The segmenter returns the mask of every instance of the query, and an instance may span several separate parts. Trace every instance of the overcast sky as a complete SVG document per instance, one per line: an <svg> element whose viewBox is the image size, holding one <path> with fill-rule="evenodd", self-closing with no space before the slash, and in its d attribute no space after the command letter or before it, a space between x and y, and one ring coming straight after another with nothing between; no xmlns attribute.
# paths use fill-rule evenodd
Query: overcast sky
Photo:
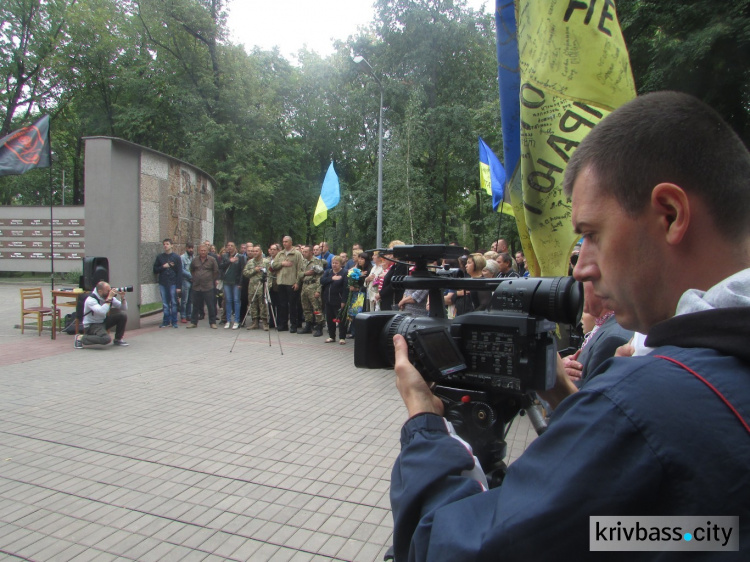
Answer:
<svg viewBox="0 0 750 562"><path fill-rule="evenodd" d="M267 51L278 45L284 58L290 59L304 46L326 57L333 52L333 39L345 40L348 36L356 33L358 27L368 25L374 18L373 0L233 0L229 5L229 18L228 22L231 40L237 44L243 44L248 51L256 45ZM484 3L485 11L494 10L494 0L468 0L467 5L478 10Z"/></svg>

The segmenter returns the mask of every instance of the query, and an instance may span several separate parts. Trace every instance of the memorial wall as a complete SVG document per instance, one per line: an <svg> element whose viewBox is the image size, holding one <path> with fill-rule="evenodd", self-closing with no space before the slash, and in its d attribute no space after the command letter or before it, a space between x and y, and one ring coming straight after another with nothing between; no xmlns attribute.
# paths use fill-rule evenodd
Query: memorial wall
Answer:
<svg viewBox="0 0 750 562"><path fill-rule="evenodd" d="M54 207L50 219L50 208L38 206L0 206L0 271L51 272L50 247L54 247L54 272L82 271L81 260L85 253L85 230L84 207L78 206Z"/></svg>
<svg viewBox="0 0 750 562"><path fill-rule="evenodd" d="M85 206L38 207L0 206L0 271L51 272L53 264L55 272L82 271L83 256L108 258L110 281L113 286L133 286L138 299L130 299L131 306L161 301L156 277L151 269L156 255L163 251L162 240L169 237L175 242L173 251L182 255L187 241L197 244L205 240L213 241L214 223L214 179L199 168L156 151L120 139L108 137L89 137L85 139L85 166L84 170ZM128 328L140 327L139 314L129 314ZM50 248L54 248L54 264L50 255Z"/></svg>
<svg viewBox="0 0 750 562"><path fill-rule="evenodd" d="M116 286L134 285L139 304L161 302L158 286L152 267L155 257L162 250L162 240L170 237L174 242L174 252L183 254L185 241L197 243L203 240L213 240L214 220L214 179L199 168L166 155L120 139L105 137L90 137L85 139L85 190L86 256L107 257L109 261L110 282ZM139 318L131 314L128 321L128 328L139 328Z"/></svg>

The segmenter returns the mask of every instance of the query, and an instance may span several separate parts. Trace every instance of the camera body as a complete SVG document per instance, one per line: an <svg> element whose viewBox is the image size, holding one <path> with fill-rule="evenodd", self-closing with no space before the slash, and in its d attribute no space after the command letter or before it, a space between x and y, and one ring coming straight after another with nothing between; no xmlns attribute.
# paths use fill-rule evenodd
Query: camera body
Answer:
<svg viewBox="0 0 750 562"><path fill-rule="evenodd" d="M557 348L552 332L556 325L545 319L522 313L497 311L468 313L451 320L427 317L413 317L397 312L384 312L362 313L355 318L355 366L365 368L388 368L393 366L393 335L402 334L409 345L409 358L426 381L439 385L487 392L491 395L502 394L521 394L531 390L544 390L554 386Z"/></svg>
<svg viewBox="0 0 750 562"><path fill-rule="evenodd" d="M442 258L455 258L463 250L450 246L397 246L392 249L394 257L416 263L415 269L411 277L395 277L392 282L395 288L430 289L430 303L440 303L430 308L430 317L414 317L391 311L358 314L355 319L355 366L363 368L390 368L394 362L393 336L401 333L409 344L410 359L427 382L485 392L492 396L499 394L522 394L532 391L546 390L554 385L556 372L556 342L553 336L556 322L576 324L580 318L583 299L582 285L568 277L546 278L508 278L472 279L434 273L428 270L428 264ZM469 291L493 291L489 310L461 315L450 321L444 318L443 292L445 288Z"/></svg>
<svg viewBox="0 0 750 562"><path fill-rule="evenodd" d="M445 417L451 422L459 435L470 443L486 472L491 488L500 484L505 472L505 428L521 410L538 417L534 406L535 392L551 388L556 382L557 346L554 334L556 323L578 324L583 302L582 285L569 277L480 279L461 278L429 271L428 264L442 258L458 258L464 250L449 246L396 246L391 250L395 258L415 263L415 269L410 277L394 277L392 282L395 288L426 289L430 291L430 317L417 317L394 311L359 313L354 320L356 334L354 356L355 367L364 368L392 368L395 358L393 336L400 334L407 340L410 360L444 404ZM443 299L444 289L493 292L488 310L461 315L451 320L446 319Z"/></svg>

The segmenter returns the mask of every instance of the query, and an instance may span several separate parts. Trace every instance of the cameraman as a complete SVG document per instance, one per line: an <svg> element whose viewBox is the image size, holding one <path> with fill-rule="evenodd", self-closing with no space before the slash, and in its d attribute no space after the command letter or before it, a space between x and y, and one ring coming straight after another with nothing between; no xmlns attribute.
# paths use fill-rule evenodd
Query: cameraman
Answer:
<svg viewBox="0 0 750 562"><path fill-rule="evenodd" d="M127 305L124 292L115 292L106 281L100 281L93 292L84 302L83 319L84 334L76 336L74 347L79 350L88 345L108 345L112 340L106 331L115 326L115 338L112 345L121 346L128 346L129 344L123 340L127 319L126 311Z"/></svg>
<svg viewBox="0 0 750 562"><path fill-rule="evenodd" d="M746 551L750 542L750 357L748 350L750 299L750 154L730 127L708 106L686 94L662 92L644 95L618 108L592 130L572 155L565 174L564 191L572 197L572 225L584 238L574 276L581 281L588 281L625 328L648 334L646 345L657 349L647 356L609 359L597 370L596 376L577 393L558 362L558 385L544 396L555 408L547 430L511 465L501 487L487 491L470 473L475 463L468 448L449 434L441 404L408 359L405 339L395 336L397 386L410 416L401 433L402 449L392 474L391 496L396 560L522 560L601 559L601 554L590 552L590 541L600 540L591 530L595 516L654 516L668 524L673 516L738 516L740 529L734 535ZM653 552L637 552L637 559L684 559L686 555L667 542L653 544ZM722 559L748 559L737 550L711 554ZM710 262L721 266L709 268L695 265Z"/></svg>

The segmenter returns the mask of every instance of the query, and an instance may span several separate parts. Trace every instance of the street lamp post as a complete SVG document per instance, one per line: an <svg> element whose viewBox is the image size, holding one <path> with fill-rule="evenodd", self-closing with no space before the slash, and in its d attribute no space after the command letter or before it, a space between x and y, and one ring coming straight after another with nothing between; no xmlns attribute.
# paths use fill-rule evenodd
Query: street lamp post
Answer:
<svg viewBox="0 0 750 562"><path fill-rule="evenodd" d="M382 127L383 121L383 113L384 91L383 86L380 80L376 75L370 63L363 56L354 56L353 61L373 78L379 87L380 91L379 125L378 128L378 177L377 200L377 233L376 248L382 248L382 230L383 208L383 151L382 147L383 137Z"/></svg>

